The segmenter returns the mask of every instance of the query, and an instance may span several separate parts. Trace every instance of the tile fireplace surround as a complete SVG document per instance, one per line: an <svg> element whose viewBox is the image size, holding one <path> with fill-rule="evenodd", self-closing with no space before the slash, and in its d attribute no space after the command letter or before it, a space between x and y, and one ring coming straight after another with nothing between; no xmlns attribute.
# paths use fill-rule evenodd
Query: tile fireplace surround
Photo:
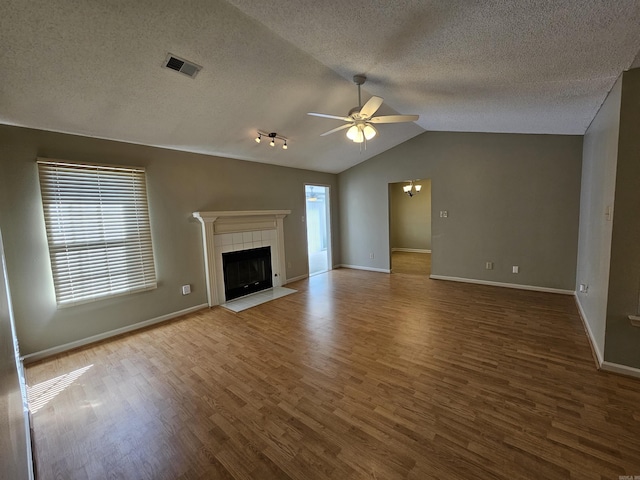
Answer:
<svg viewBox="0 0 640 480"><path fill-rule="evenodd" d="M202 226L206 278L208 301L209 307L225 303L224 280L222 265L222 253L249 249L267 246L271 246L271 262L274 287L283 286L286 282L286 266L284 246L283 219L292 212L288 210L261 210L257 211L222 211L194 212L192 216L199 220Z"/></svg>

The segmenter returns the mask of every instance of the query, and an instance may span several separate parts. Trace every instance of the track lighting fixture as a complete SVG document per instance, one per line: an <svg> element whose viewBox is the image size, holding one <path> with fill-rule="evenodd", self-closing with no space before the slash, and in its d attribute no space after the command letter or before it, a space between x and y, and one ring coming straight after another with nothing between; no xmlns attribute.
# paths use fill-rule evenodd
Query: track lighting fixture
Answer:
<svg viewBox="0 0 640 480"><path fill-rule="evenodd" d="M288 142L287 138L277 134L276 132L267 133L262 131L258 131L255 139L256 143L261 143L262 136L268 137L270 140L269 145L274 148L276 144L276 139L283 141L282 149L287 150L288 148Z"/></svg>

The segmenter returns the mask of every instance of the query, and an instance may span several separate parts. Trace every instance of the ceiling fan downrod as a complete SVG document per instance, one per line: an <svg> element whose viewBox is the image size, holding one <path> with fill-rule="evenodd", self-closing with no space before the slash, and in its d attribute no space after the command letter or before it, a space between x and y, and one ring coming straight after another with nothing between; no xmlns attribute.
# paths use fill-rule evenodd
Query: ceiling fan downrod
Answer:
<svg viewBox="0 0 640 480"><path fill-rule="evenodd" d="M353 80L356 84L358 88L358 107L360 108L362 107L361 96L361 85L365 83L366 79L366 76L362 74L357 74L359 75L354 75Z"/></svg>

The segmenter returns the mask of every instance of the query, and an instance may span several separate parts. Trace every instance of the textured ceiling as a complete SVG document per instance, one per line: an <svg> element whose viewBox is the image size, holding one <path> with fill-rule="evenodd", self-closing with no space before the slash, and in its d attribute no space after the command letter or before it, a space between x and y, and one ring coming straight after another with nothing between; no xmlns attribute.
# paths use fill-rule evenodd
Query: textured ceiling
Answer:
<svg viewBox="0 0 640 480"><path fill-rule="evenodd" d="M502 1L442 0L438 1L198 0L184 1L0 0L0 62L0 123L11 124L337 173L427 130L583 134L619 73L640 61L640 0L538 0ZM363 91L363 102L372 94L386 99L379 114L421 114L418 123L379 126L379 133L362 152L340 132L323 138L319 134L340 125L339 121L306 116L310 111L344 115L357 103L357 90L350 78L358 72L369 76ZM195 80L160 67L168 51L203 66ZM257 129L289 137L288 151L253 142Z"/></svg>

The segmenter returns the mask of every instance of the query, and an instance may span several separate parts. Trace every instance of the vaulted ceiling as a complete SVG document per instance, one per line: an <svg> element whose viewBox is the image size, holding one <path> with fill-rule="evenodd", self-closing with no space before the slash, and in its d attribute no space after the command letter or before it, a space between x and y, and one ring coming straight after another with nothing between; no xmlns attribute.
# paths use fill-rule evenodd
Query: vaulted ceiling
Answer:
<svg viewBox="0 0 640 480"><path fill-rule="evenodd" d="M64 0L1 0L0 33L0 123L49 130L329 172L340 172L427 130L569 134L583 134L619 74L633 65L640 66L640 1L634 0L485 0L392 1L244 0L137 1ZM307 111L344 115L357 104L357 91L351 77L363 73L369 78L363 88L363 103L373 94L385 98L379 114L420 114L416 123L379 125L379 135L367 143L366 151L345 138L344 131L323 137L319 134L342 124L337 120L309 117ZM202 71L193 79L161 66L168 52L202 65ZM288 151L253 142L257 131L275 132L289 139Z"/></svg>

